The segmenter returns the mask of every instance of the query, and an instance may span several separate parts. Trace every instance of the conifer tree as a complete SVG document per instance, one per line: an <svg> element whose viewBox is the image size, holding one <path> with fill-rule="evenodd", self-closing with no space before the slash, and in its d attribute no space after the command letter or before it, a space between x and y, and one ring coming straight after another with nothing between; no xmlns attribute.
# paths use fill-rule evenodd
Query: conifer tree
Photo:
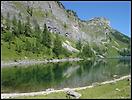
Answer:
<svg viewBox="0 0 132 100"><path fill-rule="evenodd" d="M88 43L87 44L83 46L82 52L82 56L85 57L93 57L94 55L93 50L92 52L91 48Z"/></svg>
<svg viewBox="0 0 132 100"><path fill-rule="evenodd" d="M27 16L27 23L26 21L25 25L24 29L25 27L24 31L25 29L24 34L27 36L31 36L32 31L31 28L30 18L31 17Z"/></svg>
<svg viewBox="0 0 132 100"><path fill-rule="evenodd" d="M57 57L61 54L62 54L62 42L59 37L57 33L56 36L56 38L54 42L53 52L55 53Z"/></svg>
<svg viewBox="0 0 132 100"><path fill-rule="evenodd" d="M17 24L18 26L17 20L15 14L12 21L12 33L17 36L18 36L18 27Z"/></svg>
<svg viewBox="0 0 132 100"><path fill-rule="evenodd" d="M23 33L22 29L23 31L21 20L19 20L18 23L18 33L21 34Z"/></svg>
<svg viewBox="0 0 132 100"><path fill-rule="evenodd" d="M40 39L41 38L40 34L41 36L41 30L39 25L37 21L38 20L35 20L33 21L35 26L34 29L34 36Z"/></svg>
<svg viewBox="0 0 132 100"><path fill-rule="evenodd" d="M44 24L44 28L42 36L42 44L49 48L51 48L52 43L51 40L51 34L48 30L46 24Z"/></svg>
<svg viewBox="0 0 132 100"><path fill-rule="evenodd" d="M79 51L80 49L81 51L82 45L81 40L79 40L78 42L77 40L76 47Z"/></svg>
<svg viewBox="0 0 132 100"><path fill-rule="evenodd" d="M11 27L10 22L10 15L8 11L6 21L5 25L6 23L6 29L9 30L10 30L10 25Z"/></svg>

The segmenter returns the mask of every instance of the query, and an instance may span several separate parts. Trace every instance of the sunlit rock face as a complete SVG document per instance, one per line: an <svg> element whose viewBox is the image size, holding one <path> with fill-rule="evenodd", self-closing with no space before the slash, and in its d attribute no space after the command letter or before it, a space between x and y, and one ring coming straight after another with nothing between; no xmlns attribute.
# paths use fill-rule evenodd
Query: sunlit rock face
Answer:
<svg viewBox="0 0 132 100"><path fill-rule="evenodd" d="M106 35L106 33L109 33L111 29L109 20L103 17L96 17L91 19L87 21L83 21L79 19L75 12L71 10L66 10L64 6L59 2L55 1L2 1L1 4L1 12L2 16L6 17L8 12L10 15L10 19L12 19L14 15L18 18L19 13L21 13L23 21L25 20L28 15L30 16L32 23L32 25L34 25L33 22L36 19L42 29L45 22L49 28L50 31L64 35L75 40L79 40L79 39L90 42L92 41L97 43L101 42L102 39L105 39ZM33 9L33 13L32 16L29 15L27 11L27 9L28 7Z"/></svg>

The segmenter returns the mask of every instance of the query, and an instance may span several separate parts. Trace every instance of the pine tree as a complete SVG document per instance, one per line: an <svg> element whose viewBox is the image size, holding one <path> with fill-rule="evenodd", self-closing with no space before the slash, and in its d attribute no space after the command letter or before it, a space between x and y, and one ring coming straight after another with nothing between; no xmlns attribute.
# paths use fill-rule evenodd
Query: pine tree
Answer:
<svg viewBox="0 0 132 100"><path fill-rule="evenodd" d="M15 14L12 21L13 26L16 27L17 23L17 20Z"/></svg>
<svg viewBox="0 0 132 100"><path fill-rule="evenodd" d="M4 40L5 41L9 43L9 50L11 47L11 42L13 39L13 37L12 32L8 31L7 30L4 34L3 38Z"/></svg>
<svg viewBox="0 0 132 100"><path fill-rule="evenodd" d="M53 52L55 53L57 57L61 54L62 54L62 42L59 37L57 33L56 36L56 38L54 42Z"/></svg>
<svg viewBox="0 0 132 100"><path fill-rule="evenodd" d="M24 33L22 32L23 28L22 30L22 24L20 19L18 22L18 33L20 34Z"/></svg>
<svg viewBox="0 0 132 100"><path fill-rule="evenodd" d="M22 16L20 12L18 15L19 18L18 23L18 30L19 34L24 34L24 30L25 32L24 28L25 27L23 22L22 24Z"/></svg>
<svg viewBox="0 0 132 100"><path fill-rule="evenodd" d="M40 34L41 36L41 30L39 25L37 21L38 20L35 20L33 21L35 26L34 29L34 36L40 39L41 38Z"/></svg>
<svg viewBox="0 0 132 100"><path fill-rule="evenodd" d="M82 52L82 56L85 57L93 57L94 55L94 54L90 47L88 43L87 44L83 46Z"/></svg>
<svg viewBox="0 0 132 100"><path fill-rule="evenodd" d="M10 15L8 11L6 21L5 25L6 23L6 29L9 30L10 30L10 25L11 27L10 22Z"/></svg>
<svg viewBox="0 0 132 100"><path fill-rule="evenodd" d="M46 24L44 24L44 30L42 36L42 44L49 48L51 48L52 43L51 38L51 34L48 30Z"/></svg>
<svg viewBox="0 0 132 100"><path fill-rule="evenodd" d="M33 13L33 8L28 6L27 7L27 12L31 17Z"/></svg>
<svg viewBox="0 0 132 100"><path fill-rule="evenodd" d="M19 15L19 19L22 19L22 16L20 12L19 11L18 17Z"/></svg>
<svg viewBox="0 0 132 100"><path fill-rule="evenodd" d="M18 32L17 25L18 24L17 21L15 14L12 21L12 33L17 36L18 36Z"/></svg>
<svg viewBox="0 0 132 100"><path fill-rule="evenodd" d="M27 16L27 22L25 24L24 31L25 29L24 34L27 36L31 36L32 30L31 29L30 18L31 17Z"/></svg>
<svg viewBox="0 0 132 100"><path fill-rule="evenodd" d="M77 40L76 47L79 51L80 49L81 51L82 45L81 40L79 40L78 42Z"/></svg>

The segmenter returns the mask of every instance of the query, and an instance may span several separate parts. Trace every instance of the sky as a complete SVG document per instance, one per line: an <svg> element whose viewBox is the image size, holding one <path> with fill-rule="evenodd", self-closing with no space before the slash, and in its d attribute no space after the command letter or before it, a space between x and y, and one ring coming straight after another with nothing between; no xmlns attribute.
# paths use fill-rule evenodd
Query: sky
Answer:
<svg viewBox="0 0 132 100"><path fill-rule="evenodd" d="M95 17L104 17L108 19L109 21L110 19L110 26L115 29L128 36L131 37L131 2L129 1L60 1L65 7L66 9L70 9L76 12L79 18L83 20L88 20Z"/></svg>

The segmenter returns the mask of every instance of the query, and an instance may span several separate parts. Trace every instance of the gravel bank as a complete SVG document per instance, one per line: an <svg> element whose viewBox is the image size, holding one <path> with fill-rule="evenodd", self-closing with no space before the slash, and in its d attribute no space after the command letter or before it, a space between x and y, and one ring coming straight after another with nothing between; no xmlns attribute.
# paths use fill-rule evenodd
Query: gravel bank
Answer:
<svg viewBox="0 0 132 100"><path fill-rule="evenodd" d="M65 58L63 59L59 59L45 60L25 60L11 61L7 62L1 61L1 67L7 66L11 66L22 65L28 65L37 64L46 63L44 64L48 63L52 63L50 62L54 63L59 62L63 62L70 61L68 62L75 61L79 61L84 59L76 58Z"/></svg>

